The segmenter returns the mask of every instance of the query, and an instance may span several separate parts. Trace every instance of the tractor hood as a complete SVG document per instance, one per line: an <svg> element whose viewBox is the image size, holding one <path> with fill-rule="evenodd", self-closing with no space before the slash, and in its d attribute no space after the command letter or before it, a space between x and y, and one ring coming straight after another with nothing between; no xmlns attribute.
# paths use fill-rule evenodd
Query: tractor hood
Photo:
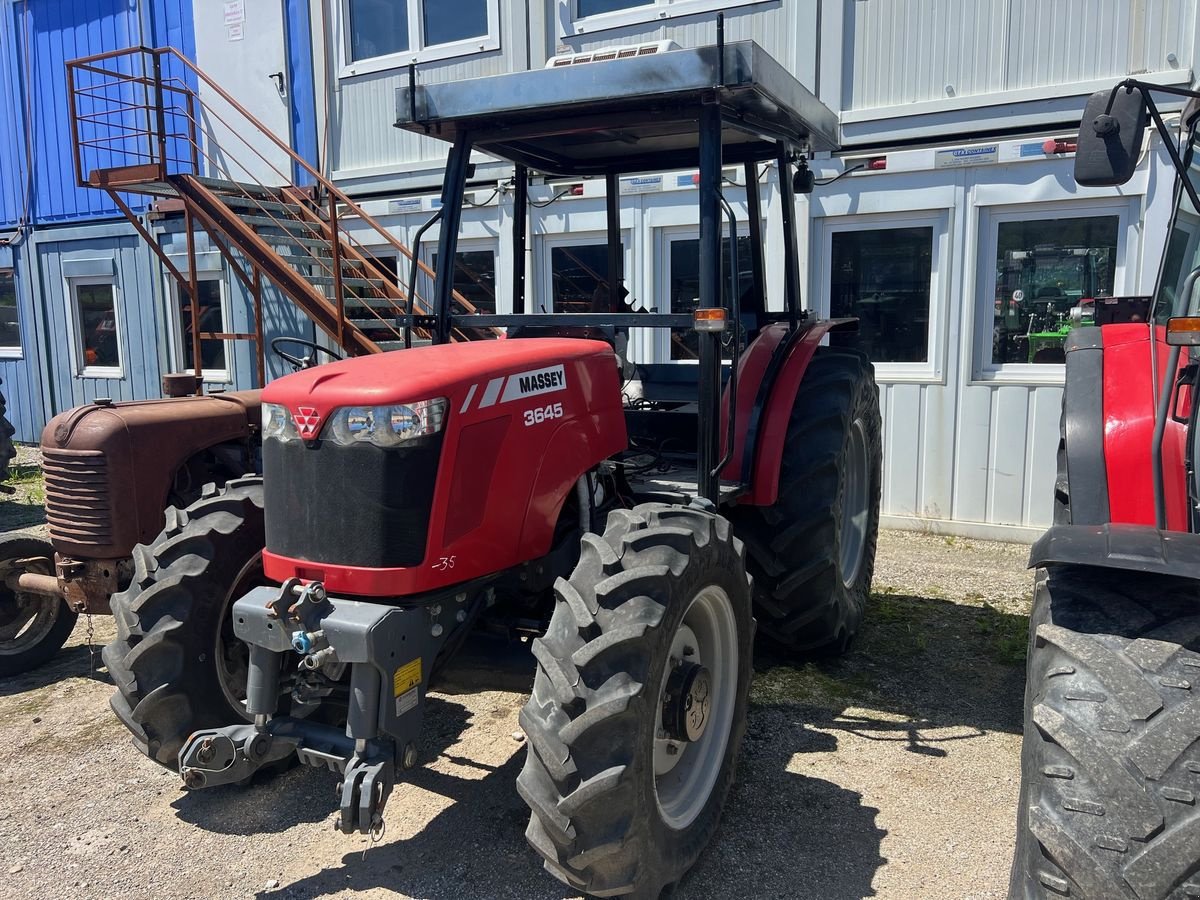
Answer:
<svg viewBox="0 0 1200 900"><path fill-rule="evenodd" d="M320 366L275 381L264 390L265 573L277 582L293 577L321 581L332 593L355 596L408 596L483 577L549 553L563 505L583 473L628 446L616 356L608 343L578 339L529 338L465 342L391 352Z"/></svg>
<svg viewBox="0 0 1200 900"><path fill-rule="evenodd" d="M304 435L315 435L332 411L351 406L385 406L445 398L450 413L465 413L564 389L570 362L601 356L613 358L613 349L604 342L572 339L528 338L453 343L378 354L326 364L278 379L263 390L263 402L282 406L291 411Z"/></svg>

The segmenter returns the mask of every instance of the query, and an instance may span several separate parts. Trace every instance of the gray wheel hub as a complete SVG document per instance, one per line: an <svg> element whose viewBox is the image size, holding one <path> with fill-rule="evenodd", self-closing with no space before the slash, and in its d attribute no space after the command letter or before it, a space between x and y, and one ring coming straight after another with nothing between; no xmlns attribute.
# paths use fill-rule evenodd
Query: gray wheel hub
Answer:
<svg viewBox="0 0 1200 900"><path fill-rule="evenodd" d="M662 713L663 728L672 740L682 742L693 742L702 738L710 717L712 694L712 681L710 672L704 666L681 659L669 675Z"/></svg>
<svg viewBox="0 0 1200 900"><path fill-rule="evenodd" d="M709 800L722 769L733 722L739 667L736 620L731 599L721 587L710 585L700 590L690 601L672 639L667 666L661 682L653 753L654 787L659 815L668 826L683 830L697 818Z"/></svg>

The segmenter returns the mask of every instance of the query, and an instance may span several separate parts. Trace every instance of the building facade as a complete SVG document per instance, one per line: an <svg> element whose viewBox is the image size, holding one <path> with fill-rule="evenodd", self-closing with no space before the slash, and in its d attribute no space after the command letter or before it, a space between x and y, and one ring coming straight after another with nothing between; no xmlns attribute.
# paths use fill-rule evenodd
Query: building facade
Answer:
<svg viewBox="0 0 1200 900"><path fill-rule="evenodd" d="M69 127L66 61L138 46L172 46L188 59L197 59L192 0L5 0L0 5L0 62L7 76L0 97L0 118L8 134L23 138L0 144L0 376L18 441L37 442L44 424L57 413L101 397L123 400L161 396L161 375L191 367L187 300L142 237L105 193L77 185L74 138ZM250 331L251 301L201 234L197 264L202 296L210 302L222 332ZM252 386L257 374L251 346L231 341L205 348L205 378L210 390ZM156 214L145 197L125 198L157 241L187 272L179 216ZM264 306L266 335L297 334L312 337L312 325L269 290Z"/></svg>
<svg viewBox="0 0 1200 900"><path fill-rule="evenodd" d="M198 0L179 11L175 37L149 19L153 40L174 40L252 113L409 247L436 206L445 145L392 127L396 90L414 74L424 84L540 68L556 55L667 41L690 47L716 42L718 13L724 13L725 40L755 39L840 116L844 149L810 161L818 186L798 200L805 303L823 315L859 315L859 343L876 362L885 424L884 513L888 524L1019 538L1030 538L1049 523L1063 377L1061 324L1068 309L1084 296L1152 292L1169 208L1171 179L1161 148L1153 141L1134 181L1119 189L1080 189L1073 184L1071 146L1087 96L1130 74L1164 85L1191 86L1197 50L1196 0L1038 2L1032 0L564 0ZM40 378L38 398L16 414L31 425L90 395L153 395L159 373L186 365L177 306L156 263L116 226L107 226L125 311L116 318L130 363L113 382L85 380L86 365L64 353L51 314L25 310L26 359L44 353L46 372L0 369L9 390ZM691 301L698 233L692 172L668 172L621 181L626 285L636 305L666 311ZM567 309L589 297L605 268L603 180L536 184L531 190L527 310ZM457 286L479 308L507 313L512 307L508 227L513 211L506 164L478 156L455 269ZM56 217L46 207L45 228L64 228L60 238L10 249L16 272L23 254L42 255L36 280L16 287L22 304L70 311L64 296L98 276L70 215ZM765 167L757 185L767 226L768 278L782 282L778 197L774 170ZM211 253L204 276L221 298L226 330L237 330L247 302ZM630 343L636 361L689 363L687 350L648 330ZM211 378L216 385L250 387L253 369L232 343ZM747 216L745 177L731 170L727 194L742 222ZM280 332L309 328L280 301L270 306ZM437 226L414 249L436 266ZM5 46L11 70L21 67L17 26ZM274 168L291 164L264 143L261 156ZM11 177L0 186L5 203L23 196ZM378 246L377 259L399 268L394 247ZM70 6L68 0L29 0L29 8ZM155 225L169 242L173 226L168 219ZM7 98L18 115L22 97Z"/></svg>

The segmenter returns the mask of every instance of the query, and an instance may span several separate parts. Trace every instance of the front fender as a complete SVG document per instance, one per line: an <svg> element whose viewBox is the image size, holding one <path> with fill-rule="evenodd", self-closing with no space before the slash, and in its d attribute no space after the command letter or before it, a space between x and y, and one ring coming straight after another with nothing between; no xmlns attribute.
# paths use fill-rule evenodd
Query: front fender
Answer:
<svg viewBox="0 0 1200 900"><path fill-rule="evenodd" d="M1030 568L1064 565L1083 565L1160 575L1165 575L1200 581L1200 535L1159 530L1149 526L1112 523L1094 526L1058 525L1048 530L1032 547L1029 563Z"/></svg>

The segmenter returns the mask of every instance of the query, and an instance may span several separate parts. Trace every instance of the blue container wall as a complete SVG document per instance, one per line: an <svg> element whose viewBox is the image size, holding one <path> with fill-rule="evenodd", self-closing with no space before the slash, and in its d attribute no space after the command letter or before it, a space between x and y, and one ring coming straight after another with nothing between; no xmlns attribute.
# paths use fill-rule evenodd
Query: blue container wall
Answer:
<svg viewBox="0 0 1200 900"><path fill-rule="evenodd" d="M38 232L34 242L45 321L44 327L53 349L46 358L49 393L49 415L104 397L122 401L161 396L163 336L167 333L159 300L159 267L150 250L132 227L124 223ZM93 377L80 374L83 363L77 316L70 293L71 278L81 265L89 265L88 271L104 271L114 285L117 336L123 369L119 377Z"/></svg>
<svg viewBox="0 0 1200 900"><path fill-rule="evenodd" d="M195 55L191 0L31 0L27 3L0 5L0 69L6 85L0 91L0 113L5 134L22 136L0 148L0 228L21 222L26 206L26 137L32 137L32 157L35 161L27 221L49 224L118 217L120 212L103 192L76 186L68 110L65 62L72 59L138 45L173 46L192 60Z"/></svg>

